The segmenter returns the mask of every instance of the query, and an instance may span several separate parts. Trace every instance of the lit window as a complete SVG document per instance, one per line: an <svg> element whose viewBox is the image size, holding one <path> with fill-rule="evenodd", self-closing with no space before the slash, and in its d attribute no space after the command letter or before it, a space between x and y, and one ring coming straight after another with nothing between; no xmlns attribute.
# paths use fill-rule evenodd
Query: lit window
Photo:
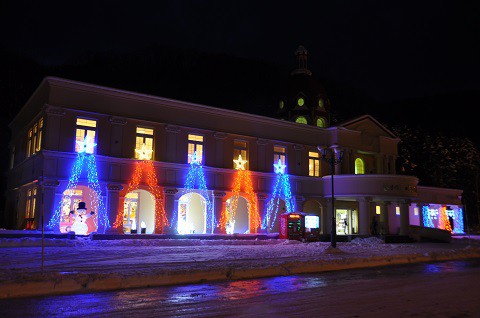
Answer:
<svg viewBox="0 0 480 318"><path fill-rule="evenodd" d="M77 118L76 125L76 136L75 151L78 152L82 151L85 149L81 149L83 144L82 142L86 139L90 142L94 143L95 142L96 132L96 124L97 124L95 120L91 120L79 118Z"/></svg>
<svg viewBox="0 0 480 318"><path fill-rule="evenodd" d="M274 164L277 164L279 159L281 160L282 164L286 165L286 148L282 146L274 146Z"/></svg>
<svg viewBox="0 0 480 318"><path fill-rule="evenodd" d="M150 128L143 127L137 126L136 131L136 141L135 150L139 150L135 152L135 159L145 159L150 160L153 156L153 140L154 130ZM140 158L139 157L146 153L150 156Z"/></svg>
<svg viewBox="0 0 480 318"><path fill-rule="evenodd" d="M279 108L282 109L284 108L284 102L282 99L279 103Z"/></svg>
<svg viewBox="0 0 480 318"><path fill-rule="evenodd" d="M199 164L202 164L203 160L203 143L204 137L200 135L190 134L188 136L188 163L192 163L191 162L193 158L193 154L196 152L198 160L199 160Z"/></svg>
<svg viewBox="0 0 480 318"><path fill-rule="evenodd" d="M42 139L43 123L43 118L40 118L38 122L34 123L34 125L28 130L27 139L27 157L29 157L37 152L41 150Z"/></svg>
<svg viewBox="0 0 480 318"><path fill-rule="evenodd" d="M318 107L320 108L324 108L324 103L323 99L319 99L318 102Z"/></svg>
<svg viewBox="0 0 480 318"><path fill-rule="evenodd" d="M360 158L356 158L355 161L355 174L364 174L364 161Z"/></svg>
<svg viewBox="0 0 480 318"><path fill-rule="evenodd" d="M376 214L379 215L381 214L381 207L378 205L376 205Z"/></svg>
<svg viewBox="0 0 480 318"><path fill-rule="evenodd" d="M319 153L315 152L309 152L309 176L313 176L317 177L320 176L320 166Z"/></svg>
<svg viewBox="0 0 480 318"><path fill-rule="evenodd" d="M297 123L303 124L307 124L307 120L304 116L300 116L294 121Z"/></svg>
<svg viewBox="0 0 480 318"><path fill-rule="evenodd" d="M303 106L305 101L304 100L303 98L298 98L297 102L298 106Z"/></svg>
<svg viewBox="0 0 480 318"><path fill-rule="evenodd" d="M320 127L325 128L326 126L326 122L325 118L317 118L317 122L316 123L317 127Z"/></svg>
<svg viewBox="0 0 480 318"><path fill-rule="evenodd" d="M418 207L414 207L414 215L417 216L419 215L419 211Z"/></svg>
<svg viewBox="0 0 480 318"><path fill-rule="evenodd" d="M35 188L27 190L27 197L25 209L25 218L33 218L34 216L36 205L37 189L35 186Z"/></svg>
<svg viewBox="0 0 480 318"><path fill-rule="evenodd" d="M401 207L397 206L396 205L395 210L396 215L400 215L400 208Z"/></svg>
<svg viewBox="0 0 480 318"><path fill-rule="evenodd" d="M235 140L234 143L234 148L233 157L235 160L238 159L238 158L240 154L243 160L247 160L248 159L247 154L248 156L247 149L247 142L243 141ZM248 170L248 160L247 163L245 165L245 170Z"/></svg>

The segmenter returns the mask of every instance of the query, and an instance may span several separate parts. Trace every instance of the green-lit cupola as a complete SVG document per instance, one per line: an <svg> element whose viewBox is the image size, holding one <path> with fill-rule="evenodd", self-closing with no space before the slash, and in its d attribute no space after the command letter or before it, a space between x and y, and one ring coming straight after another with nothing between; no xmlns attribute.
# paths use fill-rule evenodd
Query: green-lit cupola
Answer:
<svg viewBox="0 0 480 318"><path fill-rule="evenodd" d="M305 124L322 127L328 127L330 124L329 120L330 104L322 84L318 83L307 66L307 58L308 52L303 46L299 46L295 52L297 63L297 67L291 73L284 88L280 91L280 98L277 105L278 113L278 117L285 120L296 122L300 124Z"/></svg>

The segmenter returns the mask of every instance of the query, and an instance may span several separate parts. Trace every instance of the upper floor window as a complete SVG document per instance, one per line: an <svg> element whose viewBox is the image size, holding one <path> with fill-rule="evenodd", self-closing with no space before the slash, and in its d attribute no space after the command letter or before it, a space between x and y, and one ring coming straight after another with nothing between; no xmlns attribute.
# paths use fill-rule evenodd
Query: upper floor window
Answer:
<svg viewBox="0 0 480 318"><path fill-rule="evenodd" d="M317 177L320 176L320 164L319 153L317 152L309 152L309 176L313 176Z"/></svg>
<svg viewBox="0 0 480 318"><path fill-rule="evenodd" d="M279 108L282 109L284 108L284 101L282 100L280 100L279 104Z"/></svg>
<svg viewBox="0 0 480 318"><path fill-rule="evenodd" d="M365 172L364 165L364 161L360 158L356 158L355 161L355 174L364 174Z"/></svg>
<svg viewBox="0 0 480 318"><path fill-rule="evenodd" d="M296 118L295 122L298 123L303 124L307 124L307 120L304 116L300 116Z"/></svg>
<svg viewBox="0 0 480 318"><path fill-rule="evenodd" d="M188 163L191 163L193 158L194 153L196 152L199 164L202 164L203 160L203 151L204 145L203 147L204 138L203 136L194 134L189 134L188 137Z"/></svg>
<svg viewBox="0 0 480 318"><path fill-rule="evenodd" d="M325 128L326 126L326 122L325 118L321 117L319 118L317 118L317 122L316 123L317 127L320 127Z"/></svg>
<svg viewBox="0 0 480 318"><path fill-rule="evenodd" d="M303 106L305 102L303 98L298 98L297 101L297 105L299 106Z"/></svg>
<svg viewBox="0 0 480 318"><path fill-rule="evenodd" d="M42 141L43 123L43 118L40 118L38 122L34 123L34 125L28 130L27 145L27 157L29 157L37 152L41 150Z"/></svg>
<svg viewBox="0 0 480 318"><path fill-rule="evenodd" d="M247 142L238 140L235 140L234 143L233 159L238 159L240 154L243 160L247 160L248 159L247 154L248 156L247 146ZM248 160L245 167L245 170L248 170Z"/></svg>
<svg viewBox="0 0 480 318"><path fill-rule="evenodd" d="M82 147L86 146L82 143L86 140L91 146L95 142L96 134L96 130L97 124L96 120L92 120L80 118L77 118L76 125L76 135L75 152L80 152L84 151L88 153L94 153L94 147L90 146L85 149Z"/></svg>
<svg viewBox="0 0 480 318"><path fill-rule="evenodd" d="M320 98L318 101L318 107L320 108L324 108L324 100Z"/></svg>
<svg viewBox="0 0 480 318"><path fill-rule="evenodd" d="M280 159L282 163L282 164L286 164L286 148L282 146L274 146L274 164L277 164Z"/></svg>
<svg viewBox="0 0 480 318"><path fill-rule="evenodd" d="M139 126L137 126L136 131L136 142L135 155L135 159L148 160L152 159L153 155L153 139L154 131L153 129Z"/></svg>

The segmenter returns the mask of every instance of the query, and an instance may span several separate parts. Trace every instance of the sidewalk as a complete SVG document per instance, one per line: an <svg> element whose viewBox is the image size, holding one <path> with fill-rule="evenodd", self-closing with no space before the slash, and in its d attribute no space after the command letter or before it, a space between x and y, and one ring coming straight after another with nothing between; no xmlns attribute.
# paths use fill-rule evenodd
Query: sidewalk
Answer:
<svg viewBox="0 0 480 318"><path fill-rule="evenodd" d="M310 273L347 269L424 262L476 258L480 258L480 236L454 237L451 243L426 243L386 244L378 238L358 238L350 242L339 242L336 249L332 249L329 242L300 243L302 242L275 239L249 240L163 239L137 239L100 241L87 238L63 239L45 239L43 273L41 238L0 238L0 298L28 297L32 296L88 292L213 281L230 280Z"/></svg>

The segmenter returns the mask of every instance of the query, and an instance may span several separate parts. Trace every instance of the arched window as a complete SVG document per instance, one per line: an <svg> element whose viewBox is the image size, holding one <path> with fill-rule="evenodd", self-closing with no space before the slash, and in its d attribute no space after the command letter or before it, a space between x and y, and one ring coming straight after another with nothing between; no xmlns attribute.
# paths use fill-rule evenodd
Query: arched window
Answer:
<svg viewBox="0 0 480 318"><path fill-rule="evenodd" d="M303 124L307 124L307 120L304 116L300 116L296 118L295 122L298 123Z"/></svg>
<svg viewBox="0 0 480 318"><path fill-rule="evenodd" d="M325 128L326 126L326 122L325 118L321 117L319 118L318 118L316 123L317 127L320 127Z"/></svg>
<svg viewBox="0 0 480 318"><path fill-rule="evenodd" d="M284 108L284 101L282 100L280 100L279 104L279 108L282 109Z"/></svg>
<svg viewBox="0 0 480 318"><path fill-rule="evenodd" d="M318 101L318 107L320 108L324 108L324 103L323 99L320 98Z"/></svg>
<svg viewBox="0 0 480 318"><path fill-rule="evenodd" d="M360 158L356 158L355 161L355 174L364 174L364 161Z"/></svg>

